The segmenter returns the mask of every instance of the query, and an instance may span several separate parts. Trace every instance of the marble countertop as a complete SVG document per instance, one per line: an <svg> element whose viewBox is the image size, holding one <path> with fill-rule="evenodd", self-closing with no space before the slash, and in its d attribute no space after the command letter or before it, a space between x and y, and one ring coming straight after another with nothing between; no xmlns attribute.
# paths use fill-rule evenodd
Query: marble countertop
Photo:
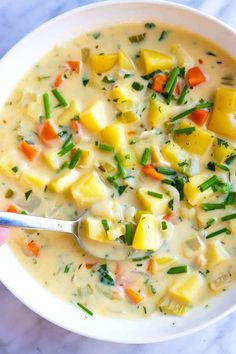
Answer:
<svg viewBox="0 0 236 354"><path fill-rule="evenodd" d="M0 284L0 354L93 354L94 352L106 354L121 354L149 354L153 353L164 354L188 354L191 347L191 354L235 354L236 320L236 312L215 325L193 335L168 342L146 345L132 345L114 344L90 339L73 334L52 324L35 314L16 299L4 286ZM0 0L0 57L23 36L44 22L64 12L92 1L86 0L49 0L45 1L39 0ZM175 2L180 3L200 9L221 19L231 25L236 27L236 0L176 0Z"/></svg>

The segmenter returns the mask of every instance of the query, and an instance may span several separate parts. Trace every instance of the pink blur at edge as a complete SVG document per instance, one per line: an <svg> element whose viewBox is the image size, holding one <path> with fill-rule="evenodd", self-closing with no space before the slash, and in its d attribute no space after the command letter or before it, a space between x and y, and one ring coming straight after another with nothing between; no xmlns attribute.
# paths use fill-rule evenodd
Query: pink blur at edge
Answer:
<svg viewBox="0 0 236 354"><path fill-rule="evenodd" d="M9 229L8 228L0 227L0 246L1 246L6 242L10 235Z"/></svg>

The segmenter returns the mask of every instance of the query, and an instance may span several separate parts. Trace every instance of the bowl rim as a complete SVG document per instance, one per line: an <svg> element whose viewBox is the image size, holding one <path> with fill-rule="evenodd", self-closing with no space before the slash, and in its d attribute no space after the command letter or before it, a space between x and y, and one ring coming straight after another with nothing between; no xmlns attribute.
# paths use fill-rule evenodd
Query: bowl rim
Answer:
<svg viewBox="0 0 236 354"><path fill-rule="evenodd" d="M175 334L164 335L155 339L140 339L138 338L134 340L117 338L117 337L109 335L96 335L96 333L89 333L86 329L80 328L77 332L69 326L68 323L63 324L56 319L52 318L44 312L38 309L32 304L25 300L23 296L19 296L12 285L1 279L1 271L0 273L0 280L5 287L18 299L31 310L43 318L52 323L71 332L94 339L115 343L138 344L143 344L154 343L172 340L191 334L195 333L217 322L232 313L236 308L236 303L226 310L225 310L202 324L193 327L188 330L183 330ZM9 56L16 51L23 43L43 30L47 27L72 15L82 12L86 10L95 9L99 7L103 7L120 4L133 4L137 3L146 5L151 4L157 4L168 6L177 9L182 9L190 13L194 13L214 23L218 26L226 29L236 36L236 30L231 26L216 18L197 9L181 4L170 1L162 0L110 0L108 1L104 0L77 7L71 10L65 12L45 22L26 35L4 54L0 60L0 67L3 62L7 61ZM5 246L2 246L1 252L4 252Z"/></svg>

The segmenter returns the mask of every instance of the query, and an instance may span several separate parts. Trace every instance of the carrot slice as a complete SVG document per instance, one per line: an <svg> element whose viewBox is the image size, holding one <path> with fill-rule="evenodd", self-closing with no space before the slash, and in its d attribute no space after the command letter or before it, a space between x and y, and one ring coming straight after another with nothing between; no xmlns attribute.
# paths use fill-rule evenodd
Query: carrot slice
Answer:
<svg viewBox="0 0 236 354"><path fill-rule="evenodd" d="M23 152L30 161L33 161L39 153L40 152L39 148L38 148L35 146L26 142L27 141L22 141L19 145L20 150Z"/></svg>
<svg viewBox="0 0 236 354"><path fill-rule="evenodd" d="M57 88L63 83L64 79L64 78L63 74L59 74L56 78L53 86Z"/></svg>
<svg viewBox="0 0 236 354"><path fill-rule="evenodd" d="M151 164L147 164L149 165L144 166L142 172L143 170L143 173L157 180L162 181L165 177L164 175L156 171L156 170Z"/></svg>
<svg viewBox="0 0 236 354"><path fill-rule="evenodd" d="M193 87L198 85L206 81L206 77L200 68L196 66L189 69L187 73L187 79L190 87Z"/></svg>
<svg viewBox="0 0 236 354"><path fill-rule="evenodd" d="M159 74L155 76L153 80L152 89L156 92L162 93L165 85L168 79L167 75Z"/></svg>
<svg viewBox="0 0 236 354"><path fill-rule="evenodd" d="M20 211L20 209L14 204L10 204L6 209L5 211L8 212L15 213L19 213Z"/></svg>
<svg viewBox="0 0 236 354"><path fill-rule="evenodd" d="M154 262L153 258L152 258L148 261L147 270L147 271L151 272Z"/></svg>
<svg viewBox="0 0 236 354"><path fill-rule="evenodd" d="M173 215L172 213L168 213L170 214L166 214L163 218L164 220L169 221Z"/></svg>
<svg viewBox="0 0 236 354"><path fill-rule="evenodd" d="M86 263L85 265L86 269L90 269L97 264L95 263Z"/></svg>
<svg viewBox="0 0 236 354"><path fill-rule="evenodd" d="M75 119L71 120L71 127L73 131L77 134L78 134L80 133L82 128L80 122L77 120L73 120Z"/></svg>
<svg viewBox="0 0 236 354"><path fill-rule="evenodd" d="M74 61L71 60L67 61L67 63L72 71L76 71L74 72L80 73L80 68L81 64L80 66L80 61Z"/></svg>
<svg viewBox="0 0 236 354"><path fill-rule="evenodd" d="M193 122L197 124L197 125L202 127L205 123L208 117L208 114L209 112L205 110L201 109L198 109L191 113L191 115L189 117Z"/></svg>
<svg viewBox="0 0 236 354"><path fill-rule="evenodd" d="M58 132L56 127L51 120L44 120L42 124L40 125L39 130L39 137L45 142L50 141L48 140L53 140L58 138Z"/></svg>
<svg viewBox="0 0 236 354"><path fill-rule="evenodd" d="M137 304L143 300L144 298L144 296L139 293L135 291L131 288L126 288L125 290L126 294L131 302L135 304Z"/></svg>
<svg viewBox="0 0 236 354"><path fill-rule="evenodd" d="M34 242L36 241L31 240L33 241L30 241L27 245L27 247L32 254L33 256L37 257L39 254L40 249L38 245Z"/></svg>

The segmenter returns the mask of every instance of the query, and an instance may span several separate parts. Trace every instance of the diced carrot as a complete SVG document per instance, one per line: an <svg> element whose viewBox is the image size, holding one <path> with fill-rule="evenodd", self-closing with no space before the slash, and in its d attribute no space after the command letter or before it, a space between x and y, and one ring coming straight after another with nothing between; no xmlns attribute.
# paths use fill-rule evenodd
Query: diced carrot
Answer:
<svg viewBox="0 0 236 354"><path fill-rule="evenodd" d="M162 93L165 85L168 79L167 75L161 74L159 74L155 76L153 80L152 89L156 92Z"/></svg>
<svg viewBox="0 0 236 354"><path fill-rule="evenodd" d="M86 269L90 269L95 265L97 264L95 263L86 263L85 265Z"/></svg>
<svg viewBox="0 0 236 354"><path fill-rule="evenodd" d="M76 71L74 72L80 73L80 68L81 64L80 66L80 61L74 61L71 60L67 61L67 63L72 71Z"/></svg>
<svg viewBox="0 0 236 354"><path fill-rule="evenodd" d="M57 88L63 83L64 79L64 78L63 74L58 74L58 76L56 78L53 86Z"/></svg>
<svg viewBox="0 0 236 354"><path fill-rule="evenodd" d="M132 130L130 131L128 131L128 135L131 135L129 136L134 135L136 134L136 131Z"/></svg>
<svg viewBox="0 0 236 354"><path fill-rule="evenodd" d="M148 262L147 269L147 271L151 272L151 269L152 271L154 261L152 257Z"/></svg>
<svg viewBox="0 0 236 354"><path fill-rule="evenodd" d="M163 218L164 220L169 221L173 215L172 213L168 213L170 214L166 214Z"/></svg>
<svg viewBox="0 0 236 354"><path fill-rule="evenodd" d="M177 97L179 96L181 91L180 85L178 82L175 86L174 91L174 96Z"/></svg>
<svg viewBox="0 0 236 354"><path fill-rule="evenodd" d="M57 139L58 137L58 132L56 127L52 121L50 120L44 120L42 124L39 127L39 136L43 142L48 142L46 141Z"/></svg>
<svg viewBox="0 0 236 354"><path fill-rule="evenodd" d="M157 180L162 181L165 177L164 175L156 171L156 170L151 164L147 164L149 165L144 166L142 172L143 170L143 173Z"/></svg>
<svg viewBox="0 0 236 354"><path fill-rule="evenodd" d="M205 123L208 117L208 114L209 112L205 110L201 109L198 109L191 113L191 115L189 117L191 120L199 126L203 126Z"/></svg>
<svg viewBox="0 0 236 354"><path fill-rule="evenodd" d="M81 133L82 126L81 125L79 121L74 119L72 119L71 122L71 127L73 131L77 134Z"/></svg>
<svg viewBox="0 0 236 354"><path fill-rule="evenodd" d="M145 297L141 294L135 291L131 288L126 288L125 290L126 294L131 302L135 304L137 304L143 300L144 298Z"/></svg>
<svg viewBox="0 0 236 354"><path fill-rule="evenodd" d="M200 68L196 66L189 69L187 73L187 79L190 87L193 87L198 85L206 81L206 77Z"/></svg>
<svg viewBox="0 0 236 354"><path fill-rule="evenodd" d="M21 141L21 143L19 145L20 150L23 152L30 161L33 161L39 153L40 152L39 148L34 145L30 144L29 143L25 141Z"/></svg>
<svg viewBox="0 0 236 354"><path fill-rule="evenodd" d="M37 245L35 241L31 240L33 241L30 241L27 245L27 247L32 254L33 256L37 257L39 254L40 249L38 245Z"/></svg>
<svg viewBox="0 0 236 354"><path fill-rule="evenodd" d="M15 213L19 213L20 211L20 209L14 204L9 204L9 205L6 209L5 211L8 212Z"/></svg>

